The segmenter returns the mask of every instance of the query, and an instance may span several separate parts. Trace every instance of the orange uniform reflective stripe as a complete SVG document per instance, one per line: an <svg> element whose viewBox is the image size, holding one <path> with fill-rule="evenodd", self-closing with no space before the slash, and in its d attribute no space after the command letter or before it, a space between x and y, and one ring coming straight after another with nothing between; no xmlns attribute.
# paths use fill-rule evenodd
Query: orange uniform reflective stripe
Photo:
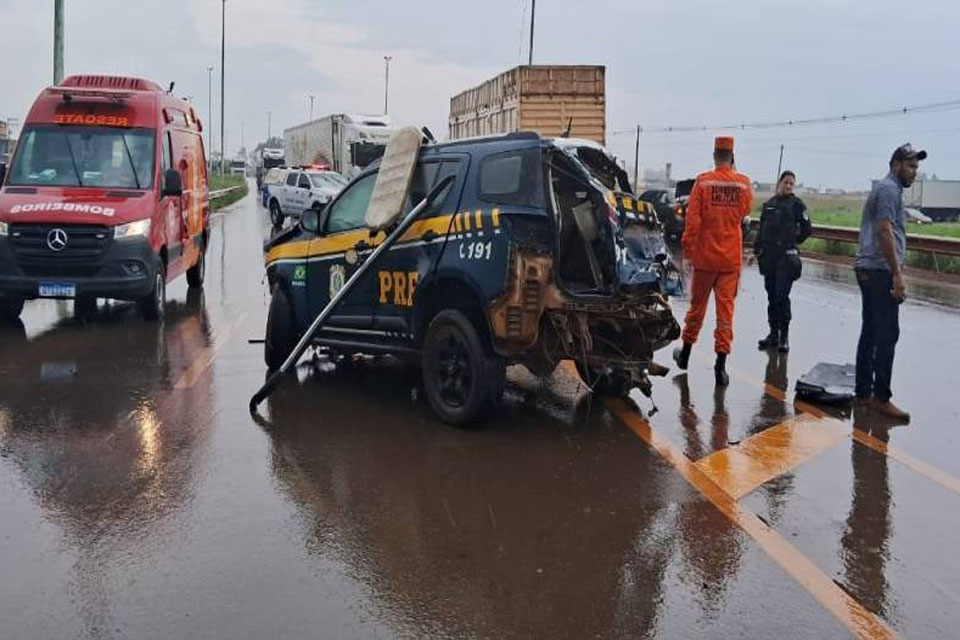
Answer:
<svg viewBox="0 0 960 640"><path fill-rule="evenodd" d="M685 256L691 260L695 269L717 272L740 271L742 262L742 237L741 220L750 213L752 202L752 190L749 178L731 168L722 168L699 175L690 196L682 241Z"/></svg>

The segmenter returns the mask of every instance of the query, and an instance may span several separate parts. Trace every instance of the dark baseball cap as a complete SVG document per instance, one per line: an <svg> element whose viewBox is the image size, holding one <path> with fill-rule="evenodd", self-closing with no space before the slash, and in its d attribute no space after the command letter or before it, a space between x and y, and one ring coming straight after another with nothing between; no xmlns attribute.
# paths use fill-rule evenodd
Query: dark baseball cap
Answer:
<svg viewBox="0 0 960 640"><path fill-rule="evenodd" d="M891 162L910 159L925 160L927 156L927 152L924 150L915 150L910 143L906 143L896 148L891 157Z"/></svg>

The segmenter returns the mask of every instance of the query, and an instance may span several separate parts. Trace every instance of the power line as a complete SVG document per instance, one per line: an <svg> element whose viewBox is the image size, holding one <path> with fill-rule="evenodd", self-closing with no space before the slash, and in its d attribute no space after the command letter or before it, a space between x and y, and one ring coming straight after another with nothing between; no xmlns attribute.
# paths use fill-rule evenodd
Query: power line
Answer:
<svg viewBox="0 0 960 640"><path fill-rule="evenodd" d="M767 129L820 124L830 124L863 121L896 116L949 111L960 109L960 99L909 107L904 107L860 113L820 117L719 125L681 126L662 126L650 128L640 127L640 133L675 133L726 130L740 130ZM611 136L631 134L635 134L636 128L612 131Z"/></svg>

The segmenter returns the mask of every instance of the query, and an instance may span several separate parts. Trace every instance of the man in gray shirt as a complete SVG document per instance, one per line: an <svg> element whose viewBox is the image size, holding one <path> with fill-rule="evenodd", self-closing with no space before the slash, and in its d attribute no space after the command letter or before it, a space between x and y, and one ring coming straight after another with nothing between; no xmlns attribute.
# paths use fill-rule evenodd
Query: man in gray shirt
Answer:
<svg viewBox="0 0 960 640"><path fill-rule="evenodd" d="M919 162L927 157L926 151L916 151L909 143L896 148L890 160L890 171L886 177L875 184L863 208L858 250L855 261L855 269L862 296L862 326L857 350L856 371L856 394L858 403L867 403L878 412L898 420L909 421L910 415L892 403L891 379L895 349L899 336L899 305L906 299L906 287L902 272L906 257L906 240L905 217L902 202L902 190L914 183L919 167Z"/></svg>

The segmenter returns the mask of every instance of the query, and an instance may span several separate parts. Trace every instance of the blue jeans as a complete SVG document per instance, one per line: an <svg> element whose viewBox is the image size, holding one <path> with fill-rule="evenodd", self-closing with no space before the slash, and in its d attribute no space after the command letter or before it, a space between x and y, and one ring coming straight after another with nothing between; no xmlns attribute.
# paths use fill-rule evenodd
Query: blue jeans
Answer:
<svg viewBox="0 0 960 640"><path fill-rule="evenodd" d="M858 398L866 398L872 393L878 401L887 402L892 397L891 382L896 343L899 337L899 304L890 293L893 286L892 274L885 270L857 269L856 274L862 296L862 326L857 350L855 391Z"/></svg>

